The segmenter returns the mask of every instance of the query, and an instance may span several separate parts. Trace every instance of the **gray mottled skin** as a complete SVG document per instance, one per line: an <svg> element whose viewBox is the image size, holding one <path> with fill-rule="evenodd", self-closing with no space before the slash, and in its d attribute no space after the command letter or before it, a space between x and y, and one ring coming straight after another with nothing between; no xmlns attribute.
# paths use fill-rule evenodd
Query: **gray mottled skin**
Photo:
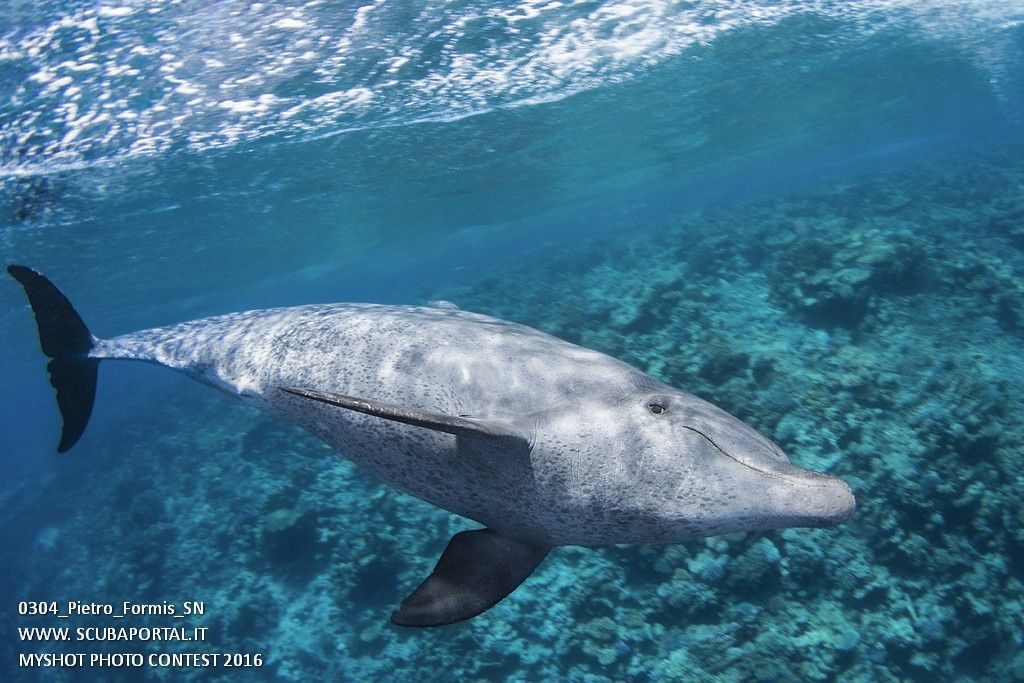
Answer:
<svg viewBox="0 0 1024 683"><path fill-rule="evenodd" d="M674 542L718 533L797 526L824 526L844 521L854 510L854 497L841 480L793 467L775 445L735 418L708 403L670 387L611 357L568 343L527 327L456 309L342 304L253 311L209 318L95 342L91 357L149 360L177 369L266 411L297 423L384 481L437 506L475 520L501 534L542 545ZM356 396L432 412L502 421L530 440L527 460L497 448L456 448L456 436L343 409L282 392L277 387L296 387Z"/></svg>

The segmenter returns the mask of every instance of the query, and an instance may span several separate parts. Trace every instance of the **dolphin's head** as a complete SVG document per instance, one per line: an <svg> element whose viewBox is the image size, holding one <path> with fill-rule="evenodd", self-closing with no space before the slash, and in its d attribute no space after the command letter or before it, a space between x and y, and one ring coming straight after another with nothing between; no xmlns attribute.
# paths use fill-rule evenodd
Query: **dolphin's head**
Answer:
<svg viewBox="0 0 1024 683"><path fill-rule="evenodd" d="M855 499L849 487L839 478L795 467L775 444L735 417L705 401L657 382L614 402L614 449L606 454L614 461L617 481L632 504L630 513L650 528L649 540L671 541L723 533L797 527L823 527L838 524L848 519L855 510Z"/></svg>

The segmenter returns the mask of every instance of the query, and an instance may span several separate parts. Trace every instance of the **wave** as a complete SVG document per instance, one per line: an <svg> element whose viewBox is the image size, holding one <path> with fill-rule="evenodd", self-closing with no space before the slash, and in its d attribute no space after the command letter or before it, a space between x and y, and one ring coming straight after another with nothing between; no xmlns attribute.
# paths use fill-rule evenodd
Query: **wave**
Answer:
<svg viewBox="0 0 1024 683"><path fill-rule="evenodd" d="M396 3L380 0L341 8L318 1L253 3L237 0L159 0L69 8L59 3L11 3L0 11L0 24L10 27L0 41L0 177L23 176L184 149L207 150L269 137L302 141L354 130L460 119L487 112L560 100L579 92L635 78L667 60L742 28L771 27L799 15L823 16L844 28L830 39L851 40L895 27L954 45L989 75L993 89L1007 97L1020 51L1019 38L1024 16L1016 0L902 2L881 0L867 2L761 1L726 0L676 3L664 0L475 2ZM806 59L820 59L819 50L809 50Z"/></svg>

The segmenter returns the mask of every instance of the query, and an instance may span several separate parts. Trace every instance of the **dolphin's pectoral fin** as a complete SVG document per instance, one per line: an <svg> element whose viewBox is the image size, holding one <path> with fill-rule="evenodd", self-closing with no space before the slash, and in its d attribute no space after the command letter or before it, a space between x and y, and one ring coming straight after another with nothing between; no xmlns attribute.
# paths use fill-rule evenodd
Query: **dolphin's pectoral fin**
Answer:
<svg viewBox="0 0 1024 683"><path fill-rule="evenodd" d="M494 606L519 586L535 569L548 553L550 548L503 536L489 529L461 532L452 537L430 576L410 595L403 601L391 618L396 625L421 627L446 625L475 617Z"/></svg>
<svg viewBox="0 0 1024 683"><path fill-rule="evenodd" d="M471 453L475 458L487 453L499 453L506 455L504 463L530 472L530 440L511 425L501 421L437 413L363 398L299 388L279 387L281 391L294 395L385 419L455 435L458 440L460 453Z"/></svg>
<svg viewBox="0 0 1024 683"><path fill-rule="evenodd" d="M457 448L458 456L463 462L479 464L486 471L499 476L506 483L516 482L527 485L534 480L530 444L525 438L517 436L504 436L467 433L457 436Z"/></svg>

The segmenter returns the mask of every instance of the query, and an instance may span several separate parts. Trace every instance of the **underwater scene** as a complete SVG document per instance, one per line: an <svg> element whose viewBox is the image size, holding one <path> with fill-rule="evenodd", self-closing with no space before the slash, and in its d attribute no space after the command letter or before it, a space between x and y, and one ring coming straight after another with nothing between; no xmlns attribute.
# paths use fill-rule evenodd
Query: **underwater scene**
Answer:
<svg viewBox="0 0 1024 683"><path fill-rule="evenodd" d="M1024 681L1024 9L1019 0L9 0L0 4L0 681ZM803 494L709 483L700 500L721 511L708 523L677 515L678 537L651 531L663 520L650 511L671 492L690 495L655 456L619 473L643 486L609 489L611 478L573 460L572 479L588 498L565 529L591 531L552 533L540 501L522 494L545 467L545 435L536 436L552 410L568 434L597 433L622 402L586 412L621 361L654 378L636 381L669 397L646 400L644 418L668 423L681 394L693 394L735 417L695 406L738 430L724 443L691 426L682 429L736 475L844 483L857 499L813 518L798 510ZM415 348L419 361L446 344L468 383L471 363L508 362L509 374L473 380L486 391L458 398L458 386L427 387L462 407L402 403L417 370L366 370L366 349ZM400 625L428 575L443 605L517 570L512 551L535 552L500 594L451 618ZM204 327L201 318L254 310L343 302L428 308L308 308L307 337L281 337L257 325ZM309 320L392 311L466 327L438 342L425 325L353 322L341 337ZM506 547L486 545L458 557L455 535L502 520L465 512L475 505L504 509L509 529ZM570 391L555 395L538 348L563 350L573 377ZM596 463L649 443L649 433L590 440ZM475 325L537 343L519 356L475 343ZM458 455L440 470L434 463L382 459L437 443ZM457 568L493 556L498 573L460 583ZM737 500L758 491L773 509L756 520ZM251 352L242 371L210 350L243 346ZM304 396L259 383L290 371ZM617 511L645 509L636 528L608 522ZM347 354L362 354L358 394L344 368ZM358 438L330 440L337 425L365 425ZM199 320L152 338L136 331ZM524 410L489 410L534 396Z"/></svg>

